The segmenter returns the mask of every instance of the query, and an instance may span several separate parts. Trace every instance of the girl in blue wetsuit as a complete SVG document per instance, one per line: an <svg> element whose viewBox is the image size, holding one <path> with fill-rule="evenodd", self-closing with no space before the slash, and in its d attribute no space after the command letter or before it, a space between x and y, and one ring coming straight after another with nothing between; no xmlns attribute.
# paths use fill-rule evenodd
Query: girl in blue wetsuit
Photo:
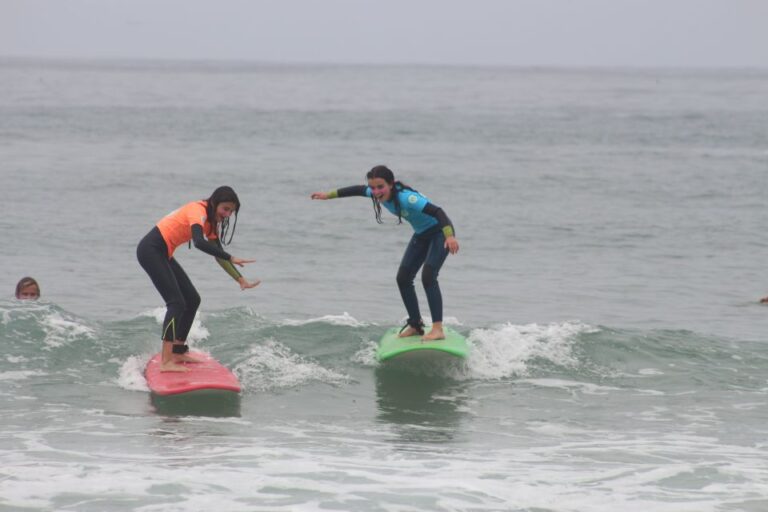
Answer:
<svg viewBox="0 0 768 512"><path fill-rule="evenodd" d="M411 224L415 232L403 256L397 275L397 282L403 302L408 313L408 321L400 333L401 338L421 334L425 340L445 339L442 324L442 297L437 279L439 271L449 253L454 254L459 251L459 244L454 235L453 225L443 210L417 191L395 179L392 171L385 166L376 166L367 173L368 185L353 186L342 188L328 192L316 192L311 195L312 199L326 200L339 197L360 196L372 198L377 223L381 223L381 205L398 217L398 223L404 219ZM413 281L418 271L423 266L422 281L426 294L432 318L432 330L425 336Z"/></svg>

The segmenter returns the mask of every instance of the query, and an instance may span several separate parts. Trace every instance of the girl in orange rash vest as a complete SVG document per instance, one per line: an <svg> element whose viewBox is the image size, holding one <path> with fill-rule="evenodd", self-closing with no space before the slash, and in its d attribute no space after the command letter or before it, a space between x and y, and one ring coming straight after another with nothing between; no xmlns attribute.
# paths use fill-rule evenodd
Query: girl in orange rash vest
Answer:
<svg viewBox="0 0 768 512"><path fill-rule="evenodd" d="M136 257L165 301L167 309L162 328L162 356L161 371L188 371L182 362L198 362L188 354L187 337L201 300L199 295L186 273L172 255L177 247L191 241L197 249L214 256L223 269L239 283L242 290L258 286L260 280L249 281L241 275L235 267L256 261L237 258L224 251L223 246L230 243L235 231L240 202L232 187L223 186L216 189L208 199L189 203L162 218L138 244ZM235 220L228 241L225 241L233 215Z"/></svg>

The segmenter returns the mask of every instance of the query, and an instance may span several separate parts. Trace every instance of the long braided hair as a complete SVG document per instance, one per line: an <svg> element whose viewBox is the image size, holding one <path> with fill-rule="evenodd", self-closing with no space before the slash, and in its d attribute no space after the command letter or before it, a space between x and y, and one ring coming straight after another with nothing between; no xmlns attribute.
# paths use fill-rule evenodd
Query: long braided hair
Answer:
<svg viewBox="0 0 768 512"><path fill-rule="evenodd" d="M237 221L237 214L240 208L240 202L238 196L232 188L228 186L221 186L216 189L207 200L206 213L211 229L210 234L216 234L222 245L230 245L235 232ZM215 219L216 212L218 205L225 202L231 202L235 204L234 217L234 221L230 235L229 240L225 240L226 236L229 231L231 217L224 218L217 225Z"/></svg>
<svg viewBox="0 0 768 512"><path fill-rule="evenodd" d="M370 180L374 178L383 178L388 185L393 185L391 196L391 201L393 201L398 218L398 224L402 224L401 211L401 207L399 199L399 192L403 190L410 190L416 192L416 190L398 180L395 180L394 173L387 167L383 165L379 165L372 168L366 175L366 179ZM372 195L372 202L376 220L378 224L383 224L381 217L381 205L379 200Z"/></svg>

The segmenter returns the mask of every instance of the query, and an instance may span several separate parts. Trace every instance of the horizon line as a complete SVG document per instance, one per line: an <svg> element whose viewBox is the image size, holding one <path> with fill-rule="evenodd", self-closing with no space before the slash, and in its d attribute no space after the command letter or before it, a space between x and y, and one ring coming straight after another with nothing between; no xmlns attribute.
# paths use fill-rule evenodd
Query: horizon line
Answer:
<svg viewBox="0 0 768 512"><path fill-rule="evenodd" d="M393 67L454 68L510 69L527 70L553 70L576 71L580 70L625 71L657 70L662 71L715 71L719 70L768 71L768 66L719 64L694 65L678 64L562 64L549 63L545 64L479 63L462 63L407 61L392 61L364 62L352 60L344 61L268 60L225 57L177 57L155 56L150 57L118 56L77 56L0 54L0 62L24 61L46 63L117 64L169 64L240 65L282 67L300 66L306 67Z"/></svg>

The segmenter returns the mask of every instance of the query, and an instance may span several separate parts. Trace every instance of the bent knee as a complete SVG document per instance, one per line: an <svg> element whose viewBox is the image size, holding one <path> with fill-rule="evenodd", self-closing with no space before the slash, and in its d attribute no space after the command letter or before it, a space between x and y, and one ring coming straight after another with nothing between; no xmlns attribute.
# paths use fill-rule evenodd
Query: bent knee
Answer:
<svg viewBox="0 0 768 512"><path fill-rule="evenodd" d="M414 274L404 267L400 267L396 276L396 281L399 287L406 286L413 284Z"/></svg>
<svg viewBox="0 0 768 512"><path fill-rule="evenodd" d="M200 295L196 293L192 296L186 297L186 305L185 309L189 311L196 311L199 307L201 303L201 299Z"/></svg>
<svg viewBox="0 0 768 512"><path fill-rule="evenodd" d="M438 274L432 266L425 265L423 269L421 278L424 288L430 288L438 283L437 276Z"/></svg>
<svg viewBox="0 0 768 512"><path fill-rule="evenodd" d="M166 306L167 310L177 315L183 313L187 308L187 304L186 300L182 297L178 297L166 302Z"/></svg>

